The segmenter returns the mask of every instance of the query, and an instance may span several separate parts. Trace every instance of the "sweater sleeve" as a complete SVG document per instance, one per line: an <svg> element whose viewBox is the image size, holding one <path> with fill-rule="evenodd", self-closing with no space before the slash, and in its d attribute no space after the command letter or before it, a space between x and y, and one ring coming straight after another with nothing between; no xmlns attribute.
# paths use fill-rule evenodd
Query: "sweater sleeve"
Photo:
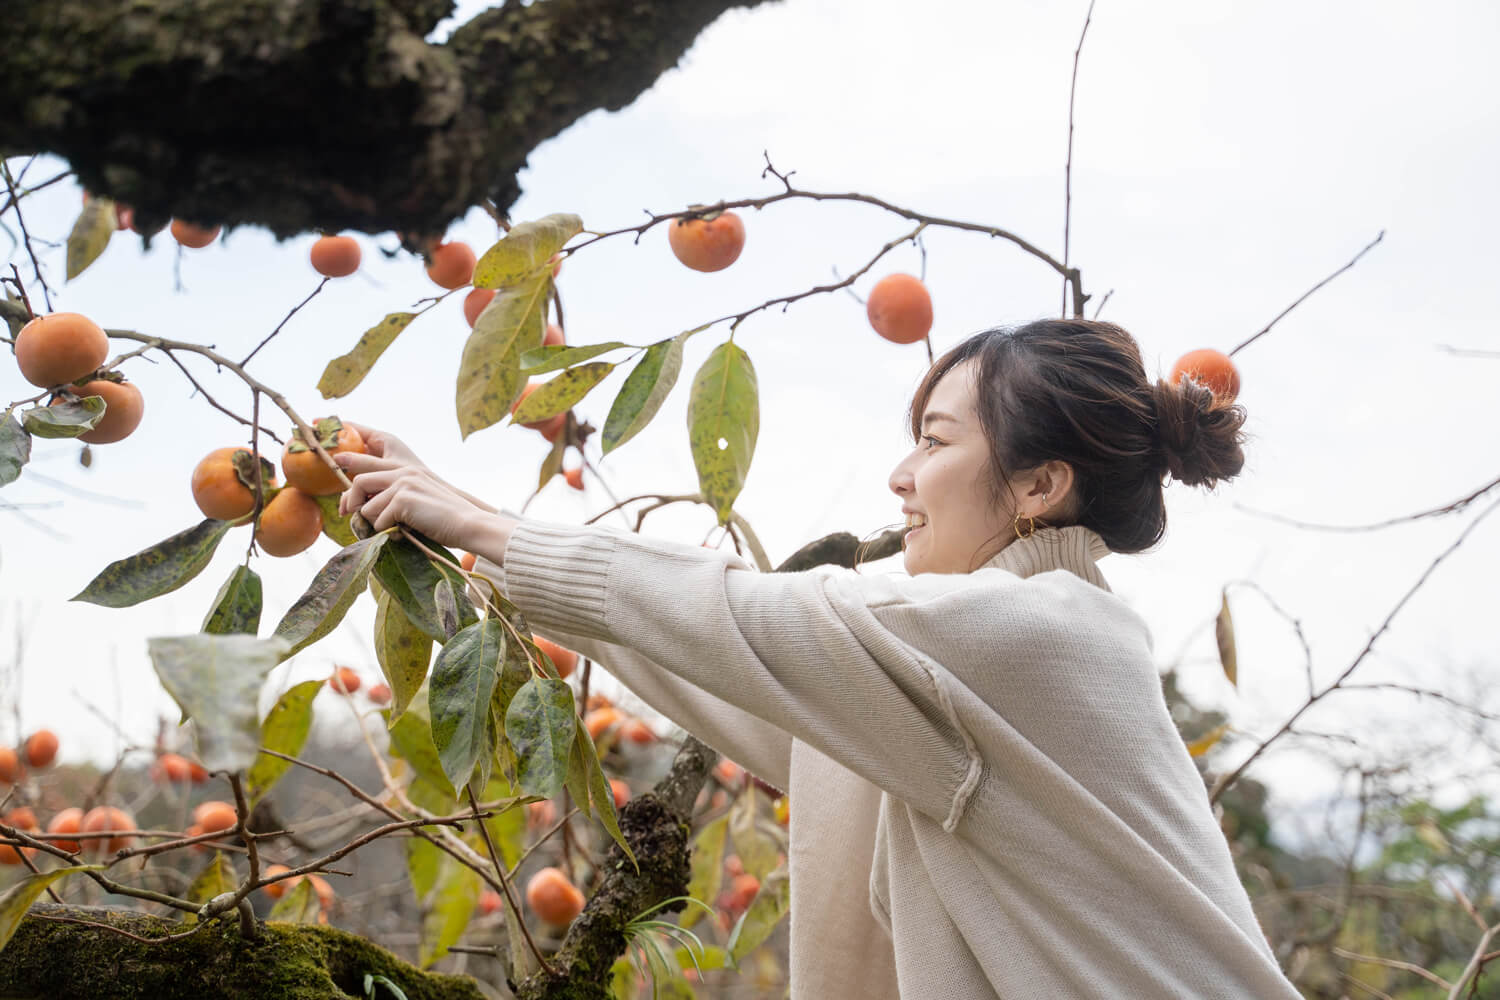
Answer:
<svg viewBox="0 0 1500 1000"><path fill-rule="evenodd" d="M981 761L958 723L949 692L953 681L942 664L881 625L872 608L883 605L926 606L932 613L919 617L918 629L964 633L965 621L940 605L949 593L982 591L985 585L971 576L882 577L834 569L765 575L721 554L601 528L572 528L526 521L512 534L505 556L508 594L542 633L563 632L625 647L683 682L801 740L952 829L979 776Z"/></svg>
<svg viewBox="0 0 1500 1000"><path fill-rule="evenodd" d="M748 769L751 773L777 787L787 789L790 783L791 736L783 729L717 697L666 670L642 654L623 645L569 631L564 624L550 623L540 631L552 640L596 662L652 708L723 755ZM535 625L537 619L531 608L514 599L504 568L482 559L478 568L498 584Z"/></svg>

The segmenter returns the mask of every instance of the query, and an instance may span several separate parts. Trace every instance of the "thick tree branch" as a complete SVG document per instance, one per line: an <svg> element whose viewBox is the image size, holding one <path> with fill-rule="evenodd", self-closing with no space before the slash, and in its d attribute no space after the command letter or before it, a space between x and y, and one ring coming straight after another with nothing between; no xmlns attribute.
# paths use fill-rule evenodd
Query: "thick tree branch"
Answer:
<svg viewBox="0 0 1500 1000"><path fill-rule="evenodd" d="M18 0L7 5L6 27L13 40L0 67L0 153L50 153L66 158L84 186L133 206L138 226L148 231L175 215L204 223L264 225L281 237L313 229L402 230L412 245L442 233L450 221L489 197L502 212L520 195L516 175L536 147L594 109L623 109L677 62L703 29L729 7L757 5L765 0L550 0L525 5L509 0L477 16L438 45L424 39L453 6L448 0L55 0Z"/></svg>

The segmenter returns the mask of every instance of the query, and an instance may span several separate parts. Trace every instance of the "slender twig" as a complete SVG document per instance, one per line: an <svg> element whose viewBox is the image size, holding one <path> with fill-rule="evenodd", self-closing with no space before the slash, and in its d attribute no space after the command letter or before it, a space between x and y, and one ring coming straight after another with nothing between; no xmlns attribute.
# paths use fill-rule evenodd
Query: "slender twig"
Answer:
<svg viewBox="0 0 1500 1000"><path fill-rule="evenodd" d="M1410 514L1361 525L1343 525L1301 521L1282 515L1237 505L1242 511L1251 515L1301 528L1312 530L1353 533L1377 530L1397 525L1458 512L1462 510L1491 491L1500 486L1499 476L1463 497L1447 504Z"/></svg>
<svg viewBox="0 0 1500 1000"><path fill-rule="evenodd" d="M0 206L0 216L7 211L20 199L28 196L72 176L72 171L68 169L38 184L21 191L18 196L13 193L3 206Z"/></svg>
<svg viewBox="0 0 1500 1000"><path fill-rule="evenodd" d="M514 879L526 861L534 851L558 832L575 816L581 811L576 805L543 834L538 837L537 841L524 851L509 871L509 878Z"/></svg>
<svg viewBox="0 0 1500 1000"><path fill-rule="evenodd" d="M1097 321L1100 315L1115 290L1111 287L1104 295L1098 304L1092 318Z"/></svg>
<svg viewBox="0 0 1500 1000"><path fill-rule="evenodd" d="M1083 292L1080 271L1067 267L1059 260L1023 238L1003 228L926 214L895 205L880 198L855 192L840 193L818 192L797 189L790 184L791 172L784 173L773 167L768 158L764 173L777 177L786 190L767 197L729 200L676 212L649 215L648 220L640 225L590 234L589 239L568 248L570 254L599 240L634 233L637 241L652 227L681 218L696 218L714 212L738 208L763 208L779 202L794 199L821 201L849 201L870 205L929 227L954 229L982 234L1010 242L1067 278L1072 286L1076 314L1082 315L1083 303L1089 298ZM829 290L846 287L841 281Z"/></svg>
<svg viewBox="0 0 1500 1000"><path fill-rule="evenodd" d="M240 367L246 366L251 359L278 334L292 317L318 294L319 294L331 279L327 277L323 277L319 284L306 298L296 305L290 311L266 337L239 362Z"/></svg>
<svg viewBox="0 0 1500 1000"><path fill-rule="evenodd" d="M7 162L0 160L0 169L3 173L28 255L32 264L35 278L41 286L47 310L51 312L53 308L50 299L50 289L41 271L19 204L16 204L18 198L13 178Z"/></svg>
<svg viewBox="0 0 1500 1000"><path fill-rule="evenodd" d="M505 867L501 862L488 829L485 825L471 786L465 785L465 791L494 870L503 888L503 894L507 903L511 908L516 921L522 930L523 936L543 970L554 976L555 972L533 939L527 926L518 901L514 896Z"/></svg>
<svg viewBox="0 0 1500 1000"><path fill-rule="evenodd" d="M1283 310L1260 330L1228 352L1232 356L1268 332L1278 322L1309 297L1340 275L1352 268L1361 258L1383 240L1386 231L1381 230L1377 236L1354 256L1349 262L1319 282Z"/></svg>
<svg viewBox="0 0 1500 1000"><path fill-rule="evenodd" d="M1378 639L1388 630L1395 617L1423 586L1441 564L1459 548L1467 538L1491 513L1500 508L1500 501L1486 508L1469 523L1452 543L1436 557L1396 603L1362 649L1334 681L1310 696L1283 724L1273 735L1261 742L1249 756L1234 769L1216 782L1210 794L1210 803L1217 803L1222 794L1275 742L1292 730L1297 720L1325 696L1340 688L1369 655Z"/></svg>
<svg viewBox="0 0 1500 1000"><path fill-rule="evenodd" d="M216 401L204 388L180 360L169 351L165 351L168 357L180 369L197 391L211 406L242 424L248 427L254 427L255 423L250 419L239 415ZM268 436L279 445L283 443L280 437L270 430L265 428L260 428L260 432ZM116 335L116 331L109 331L111 336ZM158 345L150 344L147 349Z"/></svg>
<svg viewBox="0 0 1500 1000"><path fill-rule="evenodd" d="M62 915L47 914L31 911L28 916L38 919L54 922L77 924L107 931L144 944L153 945L182 939L192 936L208 925L208 921L197 921L188 930L158 937L150 937L140 936L110 924Z"/></svg>
<svg viewBox="0 0 1500 1000"><path fill-rule="evenodd" d="M1091 20L1095 0L1091 0L1074 54L1068 106L1068 127L1067 154L1065 168L1065 210L1063 250L1063 277L1061 315L1066 319L1068 289L1067 270L1069 262L1071 207L1071 172L1073 156L1074 114L1077 78L1081 52Z"/></svg>

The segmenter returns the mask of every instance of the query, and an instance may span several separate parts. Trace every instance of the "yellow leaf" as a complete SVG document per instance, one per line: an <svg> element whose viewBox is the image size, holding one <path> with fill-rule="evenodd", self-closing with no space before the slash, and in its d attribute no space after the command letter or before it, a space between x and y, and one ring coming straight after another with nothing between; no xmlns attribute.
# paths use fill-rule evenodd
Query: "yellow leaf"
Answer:
<svg viewBox="0 0 1500 1000"><path fill-rule="evenodd" d="M1191 757L1196 758L1201 757L1217 744L1228 731L1229 727L1225 722L1197 739L1186 742Z"/></svg>
<svg viewBox="0 0 1500 1000"><path fill-rule="evenodd" d="M1237 657L1235 644L1233 623L1227 599L1227 589L1221 593L1221 607L1215 622L1215 632L1220 661L1225 675L1232 685L1237 686Z"/></svg>

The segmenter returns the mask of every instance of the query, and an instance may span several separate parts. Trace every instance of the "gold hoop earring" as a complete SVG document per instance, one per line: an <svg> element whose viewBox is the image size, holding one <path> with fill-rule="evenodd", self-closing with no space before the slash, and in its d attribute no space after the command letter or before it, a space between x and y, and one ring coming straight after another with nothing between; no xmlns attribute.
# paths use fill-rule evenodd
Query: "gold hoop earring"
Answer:
<svg viewBox="0 0 1500 1000"><path fill-rule="evenodd" d="M1024 518L1028 522L1027 529L1023 535L1020 524L1022 517L1018 511L1013 522L1013 529L1018 540L1024 540L1031 537L1035 533L1036 527L1036 518L1028 516Z"/></svg>

